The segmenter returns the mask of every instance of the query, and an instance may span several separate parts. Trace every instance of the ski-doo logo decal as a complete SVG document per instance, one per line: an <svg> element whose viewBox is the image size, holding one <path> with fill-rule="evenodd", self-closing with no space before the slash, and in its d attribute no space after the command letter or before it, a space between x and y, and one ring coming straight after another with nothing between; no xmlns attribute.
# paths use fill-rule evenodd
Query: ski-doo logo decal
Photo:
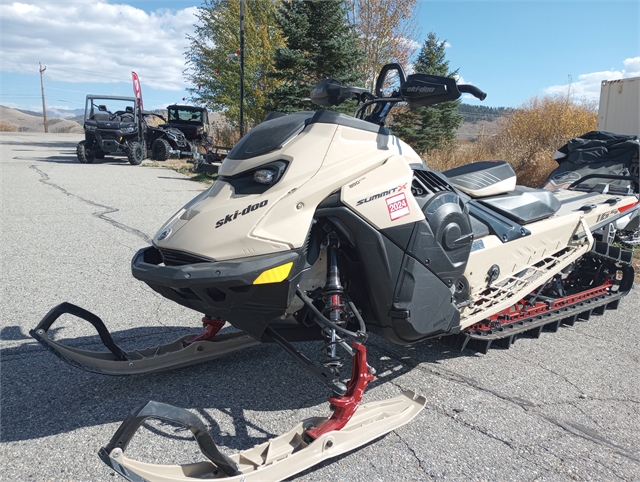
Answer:
<svg viewBox="0 0 640 482"><path fill-rule="evenodd" d="M402 217L409 215L410 211L405 194L401 193L394 196L385 199L391 220L394 221Z"/></svg>
<svg viewBox="0 0 640 482"><path fill-rule="evenodd" d="M410 86L406 88L406 91L410 93L427 93L434 92L436 87L417 86Z"/></svg>
<svg viewBox="0 0 640 482"><path fill-rule="evenodd" d="M239 216L243 216L247 214L263 207L267 205L268 200L261 201L263 202L253 204L248 206L242 210L236 210L235 213L227 214L224 218L217 221L215 228L218 228L234 220Z"/></svg>
<svg viewBox="0 0 640 482"><path fill-rule="evenodd" d="M383 198L392 194L403 191L406 189L408 183L404 184L396 187L368 197L357 201L356 205L361 205L373 201L377 199Z"/></svg>

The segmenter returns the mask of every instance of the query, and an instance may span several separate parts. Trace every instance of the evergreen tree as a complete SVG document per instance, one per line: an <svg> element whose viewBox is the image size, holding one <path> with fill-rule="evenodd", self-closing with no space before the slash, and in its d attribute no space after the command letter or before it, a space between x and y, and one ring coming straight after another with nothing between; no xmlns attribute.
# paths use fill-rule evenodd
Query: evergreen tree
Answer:
<svg viewBox="0 0 640 482"><path fill-rule="evenodd" d="M274 70L269 76L279 81L279 85L268 94L267 109L287 113L302 110L320 109L309 101L310 92L316 84L328 78L333 78L347 85L362 85L362 75L358 68L363 56L357 46L357 37L353 27L348 23L344 1L333 0L317 0L313 1L287 0L279 7L276 21L285 39L285 46L276 50L274 56ZM337 110L352 112L354 107L342 105Z"/></svg>
<svg viewBox="0 0 640 482"><path fill-rule="evenodd" d="M191 95L191 100L199 104L204 104L212 110L224 112L225 116L232 124L237 125L239 121L240 77L240 68L239 57L234 55L240 47L240 3L236 0L204 0L203 6L198 9L194 36L189 37L190 46L186 53L188 69L184 72L186 77L195 87L187 89ZM266 94L275 88L277 80L266 75L272 70L273 56L275 49L284 45L280 31L274 27L277 3L272 0L245 0L245 66L244 70L245 98L245 123L251 126L260 122L267 113L264 109Z"/></svg>
<svg viewBox="0 0 640 482"><path fill-rule="evenodd" d="M460 100L455 100L431 106L422 107L411 110L406 110L394 113L393 122L391 128L395 134L409 144L421 155L430 150L443 148L452 144L455 140L455 134L462 121L463 117L457 113ZM449 61L445 59L445 49L446 41L439 41L434 32L430 32L422 48L414 65L415 72L453 78L457 76L458 70L449 71Z"/></svg>

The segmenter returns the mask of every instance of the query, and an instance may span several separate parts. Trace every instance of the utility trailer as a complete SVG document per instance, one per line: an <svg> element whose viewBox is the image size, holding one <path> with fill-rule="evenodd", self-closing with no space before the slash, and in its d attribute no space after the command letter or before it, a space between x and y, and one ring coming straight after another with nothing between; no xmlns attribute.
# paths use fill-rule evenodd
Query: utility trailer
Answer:
<svg viewBox="0 0 640 482"><path fill-rule="evenodd" d="M640 137L640 77L615 80L608 80L602 81L599 105L597 130L611 132L617 134L635 135Z"/></svg>

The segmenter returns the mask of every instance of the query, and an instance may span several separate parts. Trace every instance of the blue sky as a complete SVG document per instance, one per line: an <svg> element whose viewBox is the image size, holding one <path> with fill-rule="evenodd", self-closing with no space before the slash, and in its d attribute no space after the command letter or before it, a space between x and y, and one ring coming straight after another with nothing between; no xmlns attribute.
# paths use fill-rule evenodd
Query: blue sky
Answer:
<svg viewBox="0 0 640 482"><path fill-rule="evenodd" d="M193 32L194 14L201 1L144 0L127 2L83 0L22 0L18 2L1 0L1 66L0 105L42 111L38 62L47 68L44 75L48 109L64 110L83 107L85 94L132 95L131 70L140 76L145 109L160 108L186 97L183 53L188 45L186 36ZM483 105L517 107L532 96L566 91L571 78L574 96L598 101L600 80L640 76L640 0L610 1L524 1L516 0L494 1L442 1L420 0L417 11L420 34L415 40L422 44L429 31L434 31L440 39L448 42L447 55L451 68L458 68L463 81L476 85L489 94Z"/></svg>

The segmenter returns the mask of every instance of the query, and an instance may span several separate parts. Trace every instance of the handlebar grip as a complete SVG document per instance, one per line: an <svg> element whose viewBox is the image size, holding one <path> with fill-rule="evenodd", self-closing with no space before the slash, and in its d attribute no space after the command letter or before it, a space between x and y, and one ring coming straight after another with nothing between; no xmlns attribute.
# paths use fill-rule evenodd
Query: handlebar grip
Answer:
<svg viewBox="0 0 640 482"><path fill-rule="evenodd" d="M486 98L487 94L482 91L476 87L472 85L466 84L461 84L457 86L460 93L468 93L472 95L482 101Z"/></svg>

